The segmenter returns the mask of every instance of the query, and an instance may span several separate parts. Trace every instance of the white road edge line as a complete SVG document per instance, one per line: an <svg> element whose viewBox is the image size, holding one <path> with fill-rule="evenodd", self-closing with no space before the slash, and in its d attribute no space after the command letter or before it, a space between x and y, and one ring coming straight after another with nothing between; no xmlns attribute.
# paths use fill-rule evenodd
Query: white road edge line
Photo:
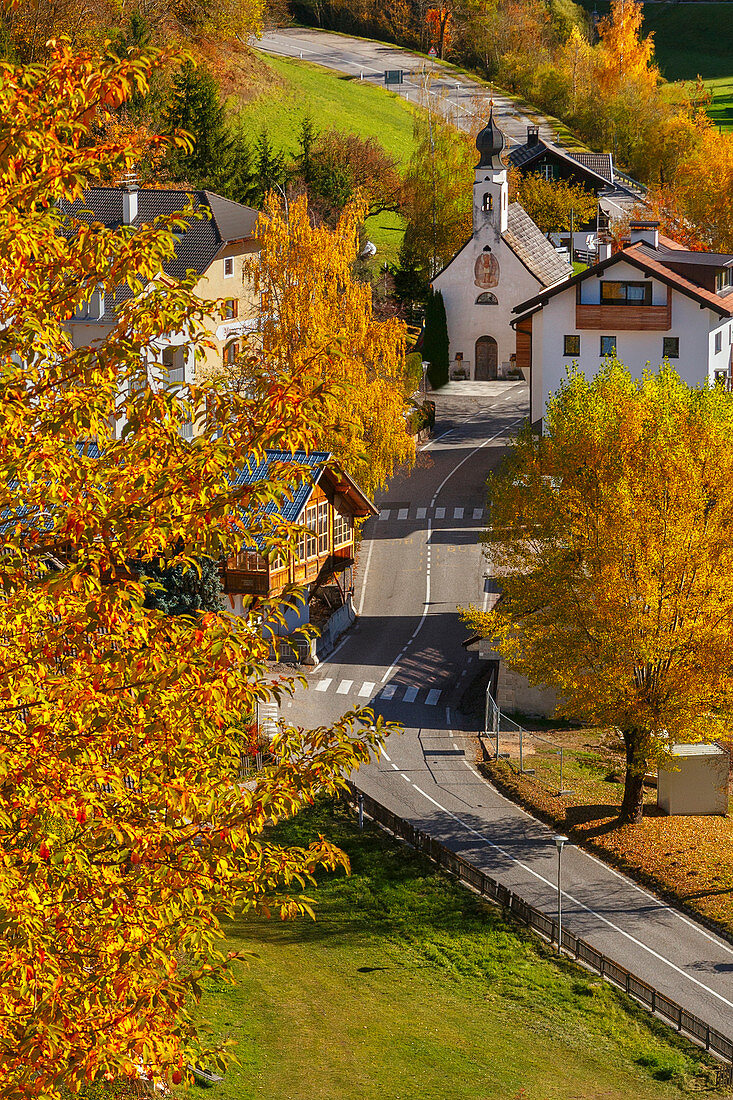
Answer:
<svg viewBox="0 0 733 1100"><path fill-rule="evenodd" d="M600 921L668 967L727 1006L733 1009L733 1001L729 1000L688 973L596 911L583 903L565 891L562 892L563 897ZM458 816L439 803L413 782L412 786L430 802L459 823L468 831L483 841L490 847L553 890L557 889L555 884L490 840L483 834L466 823Z"/></svg>

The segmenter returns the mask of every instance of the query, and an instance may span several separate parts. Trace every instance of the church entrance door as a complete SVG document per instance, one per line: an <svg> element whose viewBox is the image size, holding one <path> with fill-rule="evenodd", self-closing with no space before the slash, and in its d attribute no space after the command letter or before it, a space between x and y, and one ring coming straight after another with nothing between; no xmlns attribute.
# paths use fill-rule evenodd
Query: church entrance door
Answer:
<svg viewBox="0 0 733 1100"><path fill-rule="evenodd" d="M475 350L475 380L496 380L498 376L498 349L496 340L489 336L482 336L476 341Z"/></svg>

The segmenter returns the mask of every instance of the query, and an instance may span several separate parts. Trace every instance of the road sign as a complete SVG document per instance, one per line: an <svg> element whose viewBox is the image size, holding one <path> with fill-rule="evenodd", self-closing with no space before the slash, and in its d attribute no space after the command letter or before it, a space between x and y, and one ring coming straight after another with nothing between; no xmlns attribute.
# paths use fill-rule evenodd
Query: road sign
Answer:
<svg viewBox="0 0 733 1100"><path fill-rule="evenodd" d="M403 74L402 70L386 70L384 73L384 81L385 85L394 84L403 84Z"/></svg>

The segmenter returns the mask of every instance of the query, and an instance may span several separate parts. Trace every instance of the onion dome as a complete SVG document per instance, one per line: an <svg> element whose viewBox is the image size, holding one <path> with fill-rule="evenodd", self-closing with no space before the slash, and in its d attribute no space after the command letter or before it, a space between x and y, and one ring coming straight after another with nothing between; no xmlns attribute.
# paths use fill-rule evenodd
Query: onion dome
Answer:
<svg viewBox="0 0 733 1100"><path fill-rule="evenodd" d="M494 121L493 116L493 104L492 104L489 121L486 125L478 134L476 140L476 145L480 158L477 168L487 168L500 169L504 167L500 159L500 155L505 146L505 137Z"/></svg>

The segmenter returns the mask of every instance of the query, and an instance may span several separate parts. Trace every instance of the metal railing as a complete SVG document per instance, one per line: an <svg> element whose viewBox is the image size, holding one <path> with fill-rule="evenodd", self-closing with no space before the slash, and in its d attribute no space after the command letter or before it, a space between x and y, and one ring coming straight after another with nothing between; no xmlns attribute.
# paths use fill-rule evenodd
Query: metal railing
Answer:
<svg viewBox="0 0 733 1100"><path fill-rule="evenodd" d="M502 712L488 689L487 691L484 737L481 741L484 759L503 759L521 775L532 775L539 782L563 796L575 793L565 788L565 750L562 746L526 729ZM525 760L528 755L535 765L544 757L550 756L554 757L559 768L559 783L550 782L541 774L537 774L537 767L525 767ZM492 742L494 753L487 756L485 740Z"/></svg>
<svg viewBox="0 0 733 1100"><path fill-rule="evenodd" d="M360 810L429 858L439 867L447 871L512 914L522 923L552 942L557 942L557 920L531 905L499 882L455 853L433 837L419 829L349 783L349 789ZM727 1064L718 1071L723 1083L733 1083L733 1039L726 1036L578 937L563 925L561 946L568 954L642 1004L666 1022L698 1043Z"/></svg>

